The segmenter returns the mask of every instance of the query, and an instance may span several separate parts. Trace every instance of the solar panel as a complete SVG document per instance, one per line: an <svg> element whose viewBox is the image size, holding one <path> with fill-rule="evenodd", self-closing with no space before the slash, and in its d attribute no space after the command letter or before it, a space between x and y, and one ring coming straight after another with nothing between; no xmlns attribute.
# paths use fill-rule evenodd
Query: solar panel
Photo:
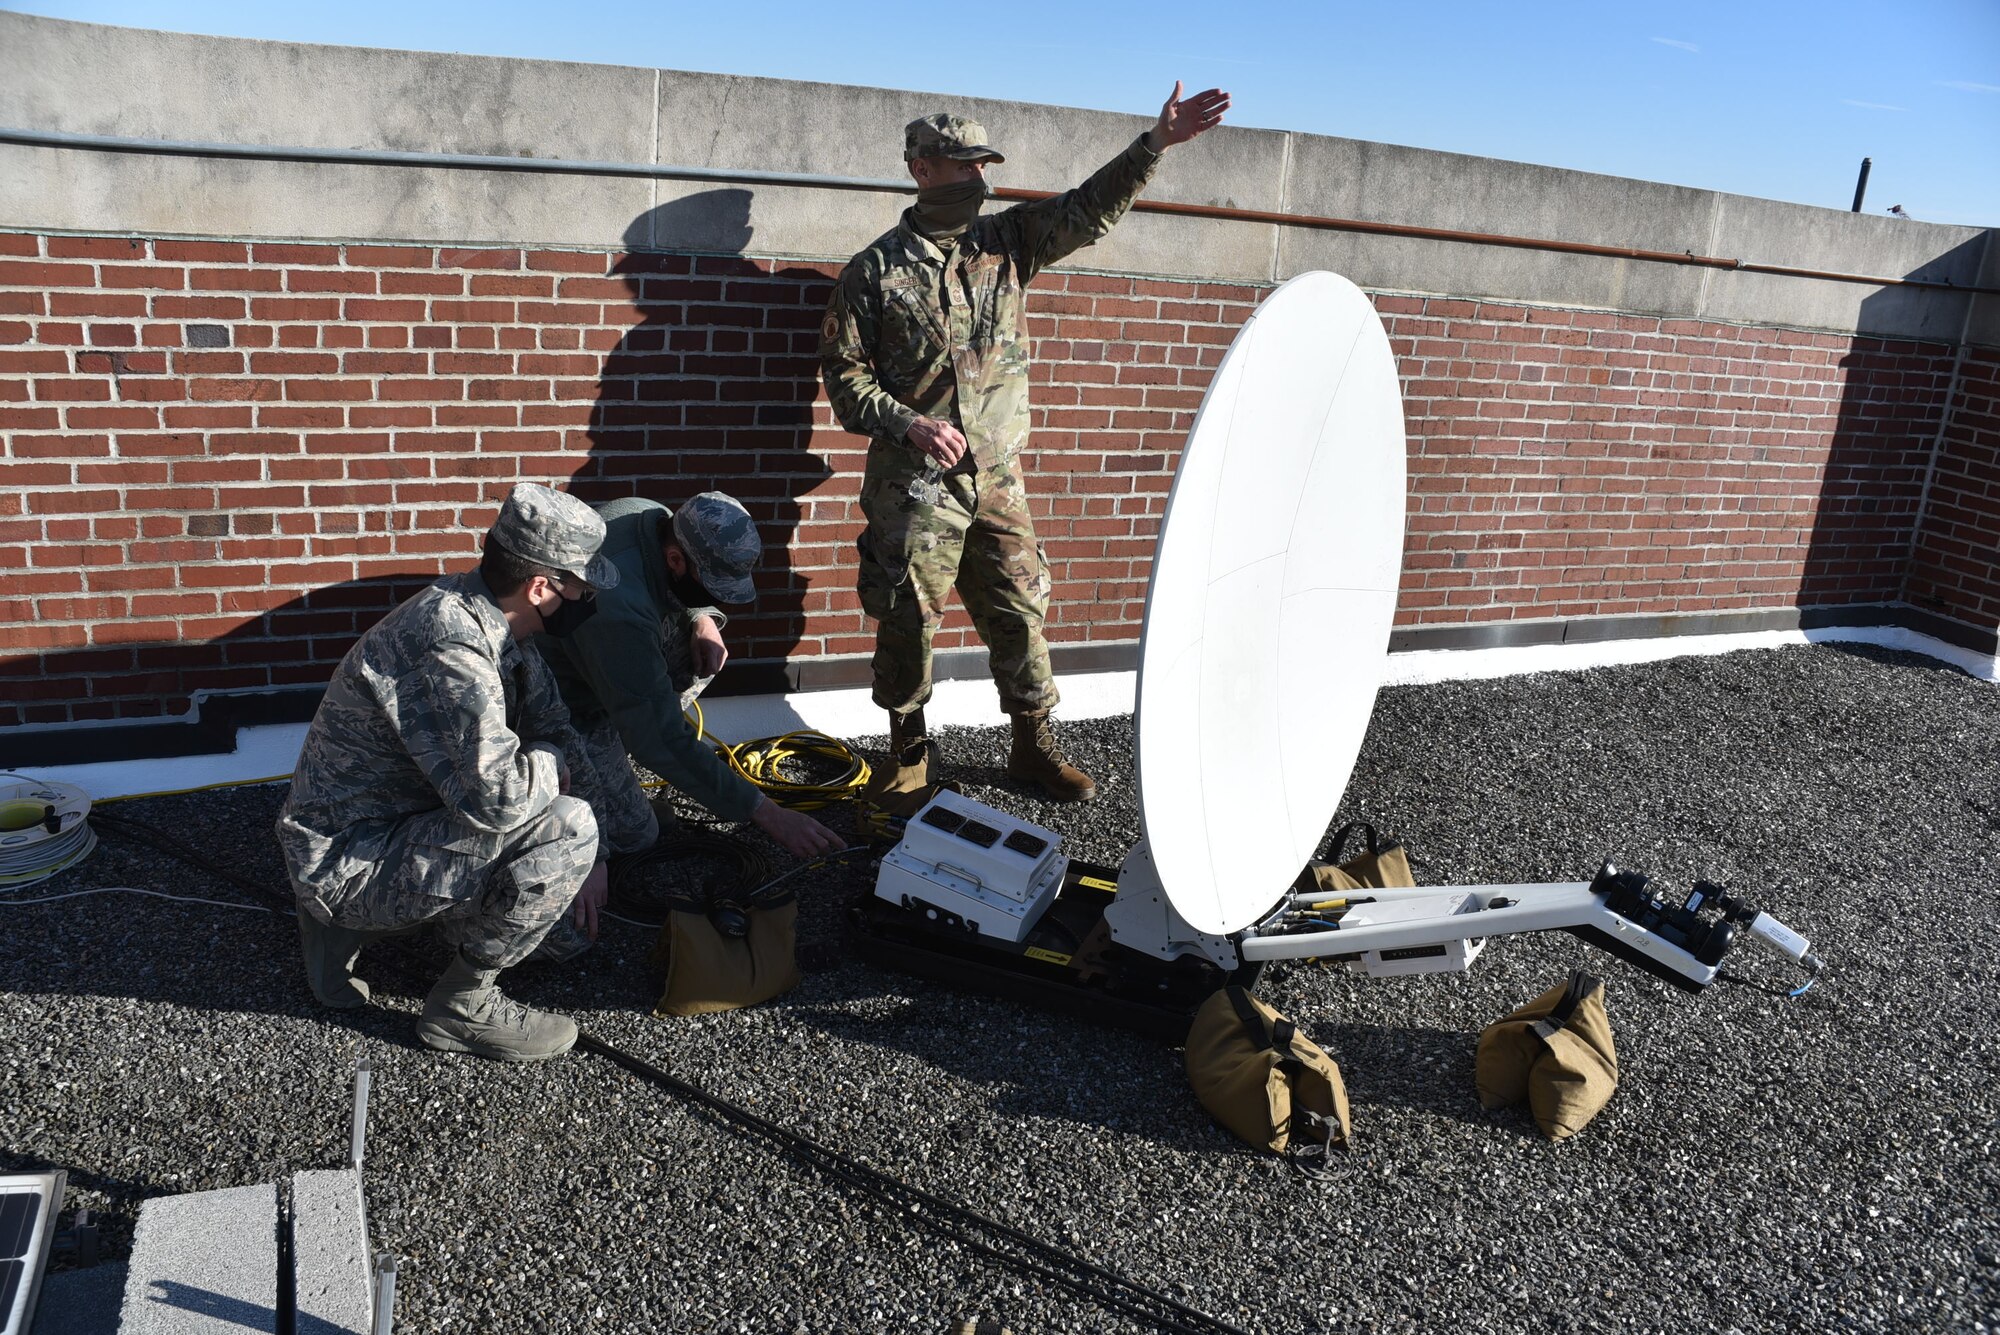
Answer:
<svg viewBox="0 0 2000 1335"><path fill-rule="evenodd" d="M66 1175L61 1169L44 1173L0 1177L0 1319L0 1335L23 1335L30 1327L66 1183Z"/></svg>

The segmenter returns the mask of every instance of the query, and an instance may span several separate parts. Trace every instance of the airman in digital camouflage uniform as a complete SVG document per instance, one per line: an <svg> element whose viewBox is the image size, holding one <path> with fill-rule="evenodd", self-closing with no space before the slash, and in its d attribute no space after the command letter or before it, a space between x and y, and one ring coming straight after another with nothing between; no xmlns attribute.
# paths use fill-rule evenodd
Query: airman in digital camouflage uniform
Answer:
<svg viewBox="0 0 2000 1335"><path fill-rule="evenodd" d="M838 849L840 841L813 817L779 806L722 761L689 724L683 712L728 659L719 604L748 604L755 596L752 574L763 547L752 518L740 503L719 491L698 494L677 511L637 496L615 500L597 508L607 528L602 557L618 567L619 583L596 599L598 614L566 638L536 638L593 761L593 775L575 790L589 802L614 856L650 847L658 839L658 817L632 770L632 757L724 820L751 820L795 856L810 857Z"/></svg>
<svg viewBox="0 0 2000 1335"><path fill-rule="evenodd" d="M396 608L356 643L340 663L310 728L276 829L295 892L308 981L323 1004L361 1006L370 994L351 969L367 937L430 922L456 950L452 962L426 999L417 1035L429 1047L519 1062L554 1058L575 1043L576 1026L566 1017L528 1009L499 993L496 975L536 951L554 922L572 912L590 937L607 888L600 835L588 804L567 794L572 776L591 764L544 661L524 640L538 632L565 634L590 616L596 591L616 587L618 569L599 555L605 524L580 500L532 483L515 487L488 533L479 568L443 578Z"/></svg>
<svg viewBox="0 0 2000 1335"><path fill-rule="evenodd" d="M1178 82L1154 126L1080 186L1055 197L980 217L987 165L1004 161L978 123L954 115L929 115L906 126L905 158L919 194L897 225L849 261L830 300L820 343L822 375L833 411L848 430L871 437L860 501L869 525L860 540L860 601L877 626L872 698L891 713L891 748L899 761L916 756L925 733L921 709L932 693L931 641L954 585L987 648L1003 711L1013 718L1014 740L1007 770L1065 801L1093 797L1095 783L1061 755L1048 721L1058 698L1043 630L1051 583L1035 535L1018 458L1030 435L1025 285L1042 269L1107 233L1149 181L1163 152L1219 124L1230 98L1214 89L1182 101Z"/></svg>

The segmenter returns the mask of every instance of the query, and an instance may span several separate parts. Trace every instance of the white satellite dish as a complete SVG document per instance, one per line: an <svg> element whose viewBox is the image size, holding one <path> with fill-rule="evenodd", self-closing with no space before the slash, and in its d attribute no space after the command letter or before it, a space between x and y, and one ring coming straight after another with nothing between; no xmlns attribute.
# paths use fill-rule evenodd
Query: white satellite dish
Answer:
<svg viewBox="0 0 2000 1335"><path fill-rule="evenodd" d="M915 816L879 871L869 922L899 957L940 978L989 982L1016 994L1052 987L1092 1016L1146 1009L1141 995L1171 1011L1192 976L1178 966L1191 956L1228 971L1274 959L1333 958L1374 977L1465 970L1492 936L1566 930L1690 991L1711 984L1738 935L1753 939L1817 972L1809 940L1718 887L1699 882L1682 905L1668 904L1643 876L1605 863L1593 881L1532 885L1378 887L1339 903L1289 889L1324 837L1357 758L1383 673L1401 566L1406 500L1404 425L1394 357L1372 303L1347 279L1315 271L1278 288L1237 335L1214 378L1191 430L1168 504L1148 592L1139 667L1136 742L1142 836L1110 883L1058 852L1061 836L954 793L940 793ZM1132 959L1168 960L1176 968L1149 974ZM1097 917L1119 951L1095 945ZM1108 905L1084 899L1116 888Z"/></svg>
<svg viewBox="0 0 2000 1335"><path fill-rule="evenodd" d="M1269 297L1239 332L1210 385L1190 433L1166 511L1147 598L1138 681L1136 756L1143 837L1168 904L1196 931L1224 937L1267 913L1315 852L1336 810L1362 743L1385 662L1401 567L1406 499L1404 422L1394 357L1380 319L1366 295L1342 276L1317 271L1293 278Z"/></svg>

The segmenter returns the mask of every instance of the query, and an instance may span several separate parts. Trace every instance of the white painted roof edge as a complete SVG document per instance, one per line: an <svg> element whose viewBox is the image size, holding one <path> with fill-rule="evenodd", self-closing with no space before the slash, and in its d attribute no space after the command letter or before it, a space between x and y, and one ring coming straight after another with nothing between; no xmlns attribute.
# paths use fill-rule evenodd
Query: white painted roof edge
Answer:
<svg viewBox="0 0 2000 1335"><path fill-rule="evenodd" d="M1919 653L1954 665L1981 681L2000 682L2000 661L1922 634L1895 627L1851 627L1462 650L1419 651L1389 655L1385 685L1412 685L1590 668L1821 642L1857 642ZM234 753L37 768L29 772L36 779L77 785L97 800L288 779L307 731L305 724L242 728ZM885 735L885 716L864 687L848 690L721 698L704 705L708 731L731 742L812 727L836 737ZM1128 714L1134 709L1136 673L1124 672L1064 676L1058 718L1072 720ZM925 714L931 726L991 726L1003 721L991 685L985 680L940 681Z"/></svg>
<svg viewBox="0 0 2000 1335"><path fill-rule="evenodd" d="M1390 654L1384 685L1412 685L1454 680L1476 680L1548 671L1565 671L1666 660L1672 658L1830 642L1864 643L1922 654L1950 664L1985 682L2000 681L1996 657L1961 648L1930 636L1899 627L1835 627L1810 630L1790 630L1648 638L1480 649L1420 651Z"/></svg>

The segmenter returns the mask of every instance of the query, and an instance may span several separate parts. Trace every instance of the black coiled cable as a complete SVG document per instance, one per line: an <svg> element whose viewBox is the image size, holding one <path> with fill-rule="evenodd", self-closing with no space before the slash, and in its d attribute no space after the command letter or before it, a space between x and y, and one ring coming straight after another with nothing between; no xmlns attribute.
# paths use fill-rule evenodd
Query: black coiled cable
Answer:
<svg viewBox="0 0 2000 1335"><path fill-rule="evenodd" d="M609 901L614 912L647 925L663 924L670 909L689 906L708 913L715 904L738 904L770 878L770 862L758 848L744 840L711 828L685 823L662 831L654 846L614 859L609 868Z"/></svg>

